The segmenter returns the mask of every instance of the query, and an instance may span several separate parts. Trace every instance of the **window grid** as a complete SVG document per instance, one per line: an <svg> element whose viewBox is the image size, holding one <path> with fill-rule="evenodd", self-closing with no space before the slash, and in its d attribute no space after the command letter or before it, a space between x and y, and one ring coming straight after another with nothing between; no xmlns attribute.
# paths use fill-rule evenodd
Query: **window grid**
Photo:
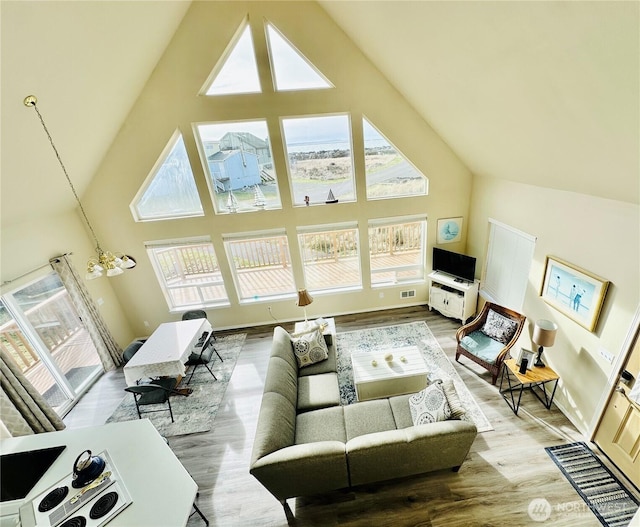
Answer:
<svg viewBox="0 0 640 527"><path fill-rule="evenodd" d="M285 234L275 235L271 233L267 235L257 235L251 238L244 237L240 238L229 237L225 241L225 247L231 266L240 302L247 302L267 299L279 296L294 295L296 291L287 238Z"/></svg>
<svg viewBox="0 0 640 527"><path fill-rule="evenodd" d="M229 304L225 287L212 244L208 242L202 243L148 246L147 249L159 282L171 310L197 306L212 306Z"/></svg>
<svg viewBox="0 0 640 527"><path fill-rule="evenodd" d="M299 233L298 236L305 277L305 287L311 291L331 291L362 286L360 263L359 241L357 227L348 228L337 228L329 230Z"/></svg>
<svg viewBox="0 0 640 527"><path fill-rule="evenodd" d="M425 271L424 245L425 237L425 221L418 221L393 224L369 224L369 239L371 278L372 286L392 285L398 283L424 280Z"/></svg>

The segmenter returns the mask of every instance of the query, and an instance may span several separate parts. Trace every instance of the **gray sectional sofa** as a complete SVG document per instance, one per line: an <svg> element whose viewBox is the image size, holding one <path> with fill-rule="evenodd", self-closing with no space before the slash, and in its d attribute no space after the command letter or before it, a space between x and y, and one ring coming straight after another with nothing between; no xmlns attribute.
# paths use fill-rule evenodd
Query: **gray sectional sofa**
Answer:
<svg viewBox="0 0 640 527"><path fill-rule="evenodd" d="M286 499L298 496L306 496L349 487L449 468L457 471L465 459L478 431L474 424L465 421L453 420L414 426L408 402L409 395L398 396L341 406L336 369L335 341L329 344L329 359L300 369L293 352L289 334L282 327L275 327L273 341L254 443L250 467L250 473L286 507Z"/></svg>

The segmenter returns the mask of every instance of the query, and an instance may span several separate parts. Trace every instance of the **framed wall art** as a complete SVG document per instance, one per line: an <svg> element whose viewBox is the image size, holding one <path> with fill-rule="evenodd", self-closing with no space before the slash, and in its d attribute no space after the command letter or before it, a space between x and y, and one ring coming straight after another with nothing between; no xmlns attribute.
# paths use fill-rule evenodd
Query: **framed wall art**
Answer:
<svg viewBox="0 0 640 527"><path fill-rule="evenodd" d="M440 244L457 242L461 240L463 217L456 217L454 218L445 218L437 220L437 243Z"/></svg>
<svg viewBox="0 0 640 527"><path fill-rule="evenodd" d="M564 261L552 256L547 256L541 294L544 301L590 331L594 331L598 320L609 284L606 280Z"/></svg>

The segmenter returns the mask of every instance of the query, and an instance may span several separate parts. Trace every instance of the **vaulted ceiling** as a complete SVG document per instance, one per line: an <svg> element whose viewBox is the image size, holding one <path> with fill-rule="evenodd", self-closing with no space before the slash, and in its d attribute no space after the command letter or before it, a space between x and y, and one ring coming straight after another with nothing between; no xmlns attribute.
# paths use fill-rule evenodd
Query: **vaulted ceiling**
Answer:
<svg viewBox="0 0 640 527"><path fill-rule="evenodd" d="M318 2L475 174L634 203L640 202L640 2L322 1ZM190 1L1 1L2 42L1 223L6 226L75 207L75 203L35 113L23 105L24 97L33 93L79 194L85 189L188 8Z"/></svg>

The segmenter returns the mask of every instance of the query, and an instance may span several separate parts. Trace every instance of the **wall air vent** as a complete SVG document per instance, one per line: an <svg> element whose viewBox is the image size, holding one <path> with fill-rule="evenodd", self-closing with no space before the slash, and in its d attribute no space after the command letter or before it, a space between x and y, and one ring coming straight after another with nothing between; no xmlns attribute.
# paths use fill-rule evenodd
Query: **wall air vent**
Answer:
<svg viewBox="0 0 640 527"><path fill-rule="evenodd" d="M405 291L401 291L401 298L412 298L416 296L416 290L409 290Z"/></svg>

